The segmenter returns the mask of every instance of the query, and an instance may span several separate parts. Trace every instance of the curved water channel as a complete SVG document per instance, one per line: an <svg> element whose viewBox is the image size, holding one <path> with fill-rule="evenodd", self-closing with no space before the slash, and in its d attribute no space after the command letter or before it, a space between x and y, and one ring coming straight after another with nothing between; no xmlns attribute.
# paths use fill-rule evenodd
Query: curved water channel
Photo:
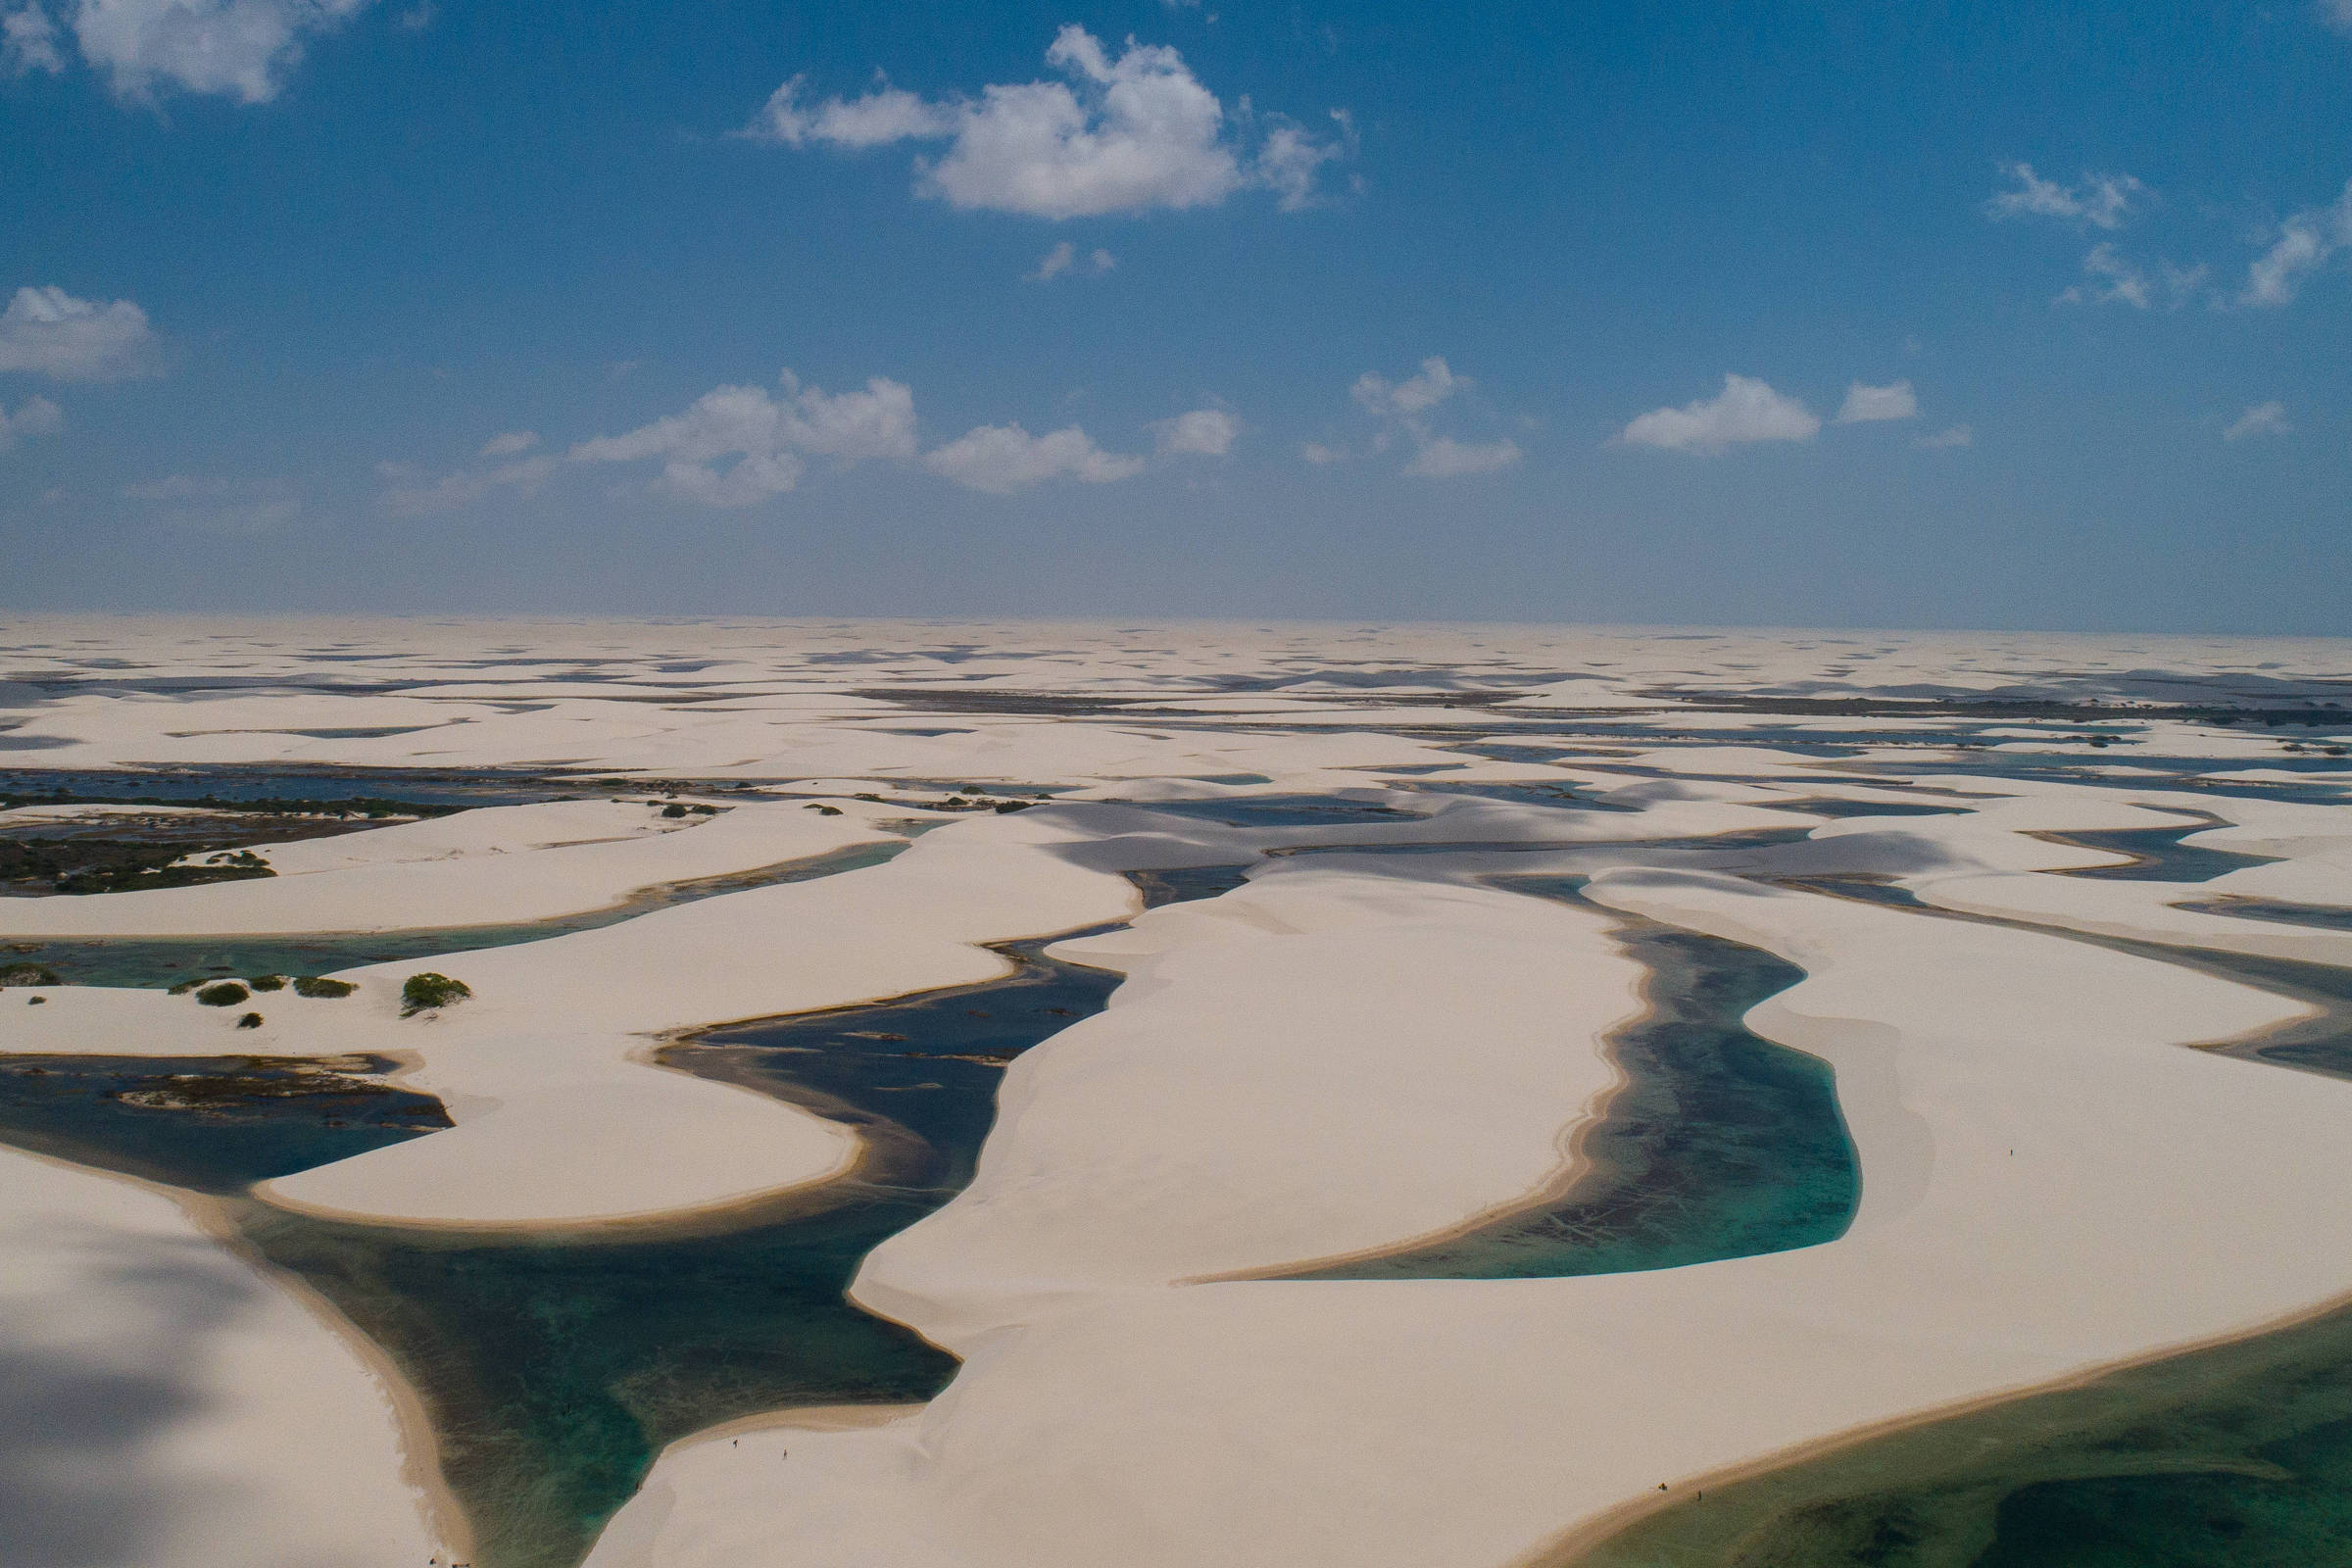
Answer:
<svg viewBox="0 0 2352 1568"><path fill-rule="evenodd" d="M943 1203L965 1183L991 1121L1004 1063L1104 1003L1118 977L1046 957L1041 940L999 947L1018 967L1001 982L709 1032L665 1048L663 1065L759 1089L859 1126L875 1154L856 1177L704 1230L618 1228L604 1236L496 1236L329 1222L273 1209L242 1196L248 1185L445 1125L433 1101L365 1081L382 1062L290 1063L229 1058L0 1058L0 1140L213 1196L255 1255L301 1276L395 1357L431 1413L444 1473L474 1525L482 1568L569 1568L667 1442L730 1418L798 1405L918 1402L944 1388L956 1363L904 1329L854 1308L843 1293L867 1250ZM1829 1242L1850 1222L1860 1181L1825 1063L1748 1034L1740 1017L1802 973L1757 950L1611 913L1621 942L1650 969L1651 1015L1611 1042L1630 1078L1584 1142L1591 1173L1565 1196L1451 1239L1297 1276L1315 1280L1532 1277L1664 1267ZM1622 1537L1592 1562L1790 1564L1974 1560L1885 1554L1886 1530L1863 1531L1854 1556L1822 1555L1854 1520L1979 1519L1992 1471L1998 1501L2083 1468L2077 1438L2097 1425L2020 1400L1991 1458L1979 1439L1953 1440L1981 1469L1956 1481L1905 1458L1887 1470L1838 1471L1834 1488L1897 1478L1826 1524L1805 1479L1781 1481L1749 1522L1764 1530L1800 1494L1793 1554L1674 1555ZM2337 1339L2265 1337L2261 1354L2192 1378L2222 1412L2259 1403L2273 1431L2295 1410L2339 1408L2292 1383L2300 1368L2352 1369L2352 1322ZM1214 802L1244 825L1393 819L1399 813L1351 802ZM1239 867L1136 874L1149 903L1215 895L1238 883ZM2178 1388L2161 1378L2103 1411L2155 1409L2206 1442L2214 1416L2179 1417ZM263 958L241 953L219 961L234 973L348 966L369 956ZM1495 884L1544 897L1580 899L1581 878L1514 877ZM124 943L113 972L185 976ZM2045 1524L2079 1505L2035 1494ZM2021 1555L1983 1560L2021 1564L2093 1559ZM1638 1528L1679 1530L1677 1509ZM189 1104L191 1080L221 1087ZM2267 1458L2228 1473L2271 1475ZM1396 846L1420 855L1463 846ZM453 951L444 931L424 953ZM543 924L508 941L556 934Z"/></svg>
<svg viewBox="0 0 2352 1568"><path fill-rule="evenodd" d="M1805 978L1803 971L1754 948L1600 909L1615 924L1614 939L1646 969L1647 1015L1614 1033L1609 1045L1627 1080L1578 1143L1584 1168L1569 1188L1463 1233L1396 1251L1284 1277L1308 1279L1489 1279L1571 1276L1666 1268L1819 1245L1844 1234L1859 1203L1861 1170L1838 1104L1833 1070L1819 1058L1757 1037L1741 1021L1750 1007ZM1593 907L1582 898L1582 877L1495 877L1499 887Z"/></svg>
<svg viewBox="0 0 2352 1568"><path fill-rule="evenodd" d="M1540 1568L2307 1568L2352 1562L2352 1306L2337 1305L2294 1324L1862 1440L1704 1493L1635 1523L1602 1543L1543 1561ZM1791 884L1934 917L2001 925L2114 949L2287 996L2321 1011L2220 1053L2278 1065L2352 1078L2352 969L2079 932L1924 906L1905 889L1863 878L1810 878ZM2152 841L2133 850L2166 853Z"/></svg>

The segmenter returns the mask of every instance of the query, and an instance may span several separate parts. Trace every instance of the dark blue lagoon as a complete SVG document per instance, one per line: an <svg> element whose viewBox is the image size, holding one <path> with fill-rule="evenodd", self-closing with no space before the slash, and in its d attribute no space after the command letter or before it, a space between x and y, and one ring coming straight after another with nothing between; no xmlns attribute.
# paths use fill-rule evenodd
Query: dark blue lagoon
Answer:
<svg viewBox="0 0 2352 1568"><path fill-rule="evenodd" d="M2184 844L2184 838L2225 824L2211 820L2184 827L2033 834L2055 843L2132 856L2132 864L2073 869L2058 874L2094 878L2194 882L2208 881L2227 872L2275 861L2275 858Z"/></svg>
<svg viewBox="0 0 2352 1568"><path fill-rule="evenodd" d="M79 1163L216 1195L237 1194L252 1185L450 1126L438 1100L382 1083L393 1061L369 1055L301 1060L244 1056L182 1057L0 1054L0 1142Z"/></svg>

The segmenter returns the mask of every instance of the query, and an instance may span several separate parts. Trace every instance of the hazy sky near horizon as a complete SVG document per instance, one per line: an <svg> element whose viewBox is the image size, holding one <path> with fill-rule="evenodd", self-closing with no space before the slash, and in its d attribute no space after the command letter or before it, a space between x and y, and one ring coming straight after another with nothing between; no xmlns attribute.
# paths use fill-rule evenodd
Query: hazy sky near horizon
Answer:
<svg viewBox="0 0 2352 1568"><path fill-rule="evenodd" d="M516 5L449 0L1 0L0 608L1264 615L2352 633L2352 0L2203 5L1172 3Z"/></svg>

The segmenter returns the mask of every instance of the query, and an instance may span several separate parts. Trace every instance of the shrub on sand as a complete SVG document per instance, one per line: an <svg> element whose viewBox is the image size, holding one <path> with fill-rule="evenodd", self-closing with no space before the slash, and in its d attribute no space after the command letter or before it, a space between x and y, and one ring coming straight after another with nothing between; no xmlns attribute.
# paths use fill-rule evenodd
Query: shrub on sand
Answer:
<svg viewBox="0 0 2352 1568"><path fill-rule="evenodd" d="M462 982L435 972L420 972L408 978L402 989L402 1016L406 1017L444 1006L470 998L470 989Z"/></svg>

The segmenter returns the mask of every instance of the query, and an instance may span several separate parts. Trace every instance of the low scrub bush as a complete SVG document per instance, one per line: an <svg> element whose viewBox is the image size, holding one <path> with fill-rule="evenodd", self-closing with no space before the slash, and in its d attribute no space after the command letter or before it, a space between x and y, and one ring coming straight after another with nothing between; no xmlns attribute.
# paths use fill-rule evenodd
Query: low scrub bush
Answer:
<svg viewBox="0 0 2352 1568"><path fill-rule="evenodd" d="M233 981L223 981L206 985L196 991L195 998L199 1004L210 1006L229 1006L248 1000L250 993L244 985Z"/></svg>
<svg viewBox="0 0 2352 1568"><path fill-rule="evenodd" d="M297 976L292 981L292 988L298 996L309 998L339 998L351 996L358 989L354 984L317 976Z"/></svg>
<svg viewBox="0 0 2352 1568"><path fill-rule="evenodd" d="M472 992L463 982L435 972L421 972L408 978L402 988L402 1016L406 1017L451 1004L471 998Z"/></svg>

